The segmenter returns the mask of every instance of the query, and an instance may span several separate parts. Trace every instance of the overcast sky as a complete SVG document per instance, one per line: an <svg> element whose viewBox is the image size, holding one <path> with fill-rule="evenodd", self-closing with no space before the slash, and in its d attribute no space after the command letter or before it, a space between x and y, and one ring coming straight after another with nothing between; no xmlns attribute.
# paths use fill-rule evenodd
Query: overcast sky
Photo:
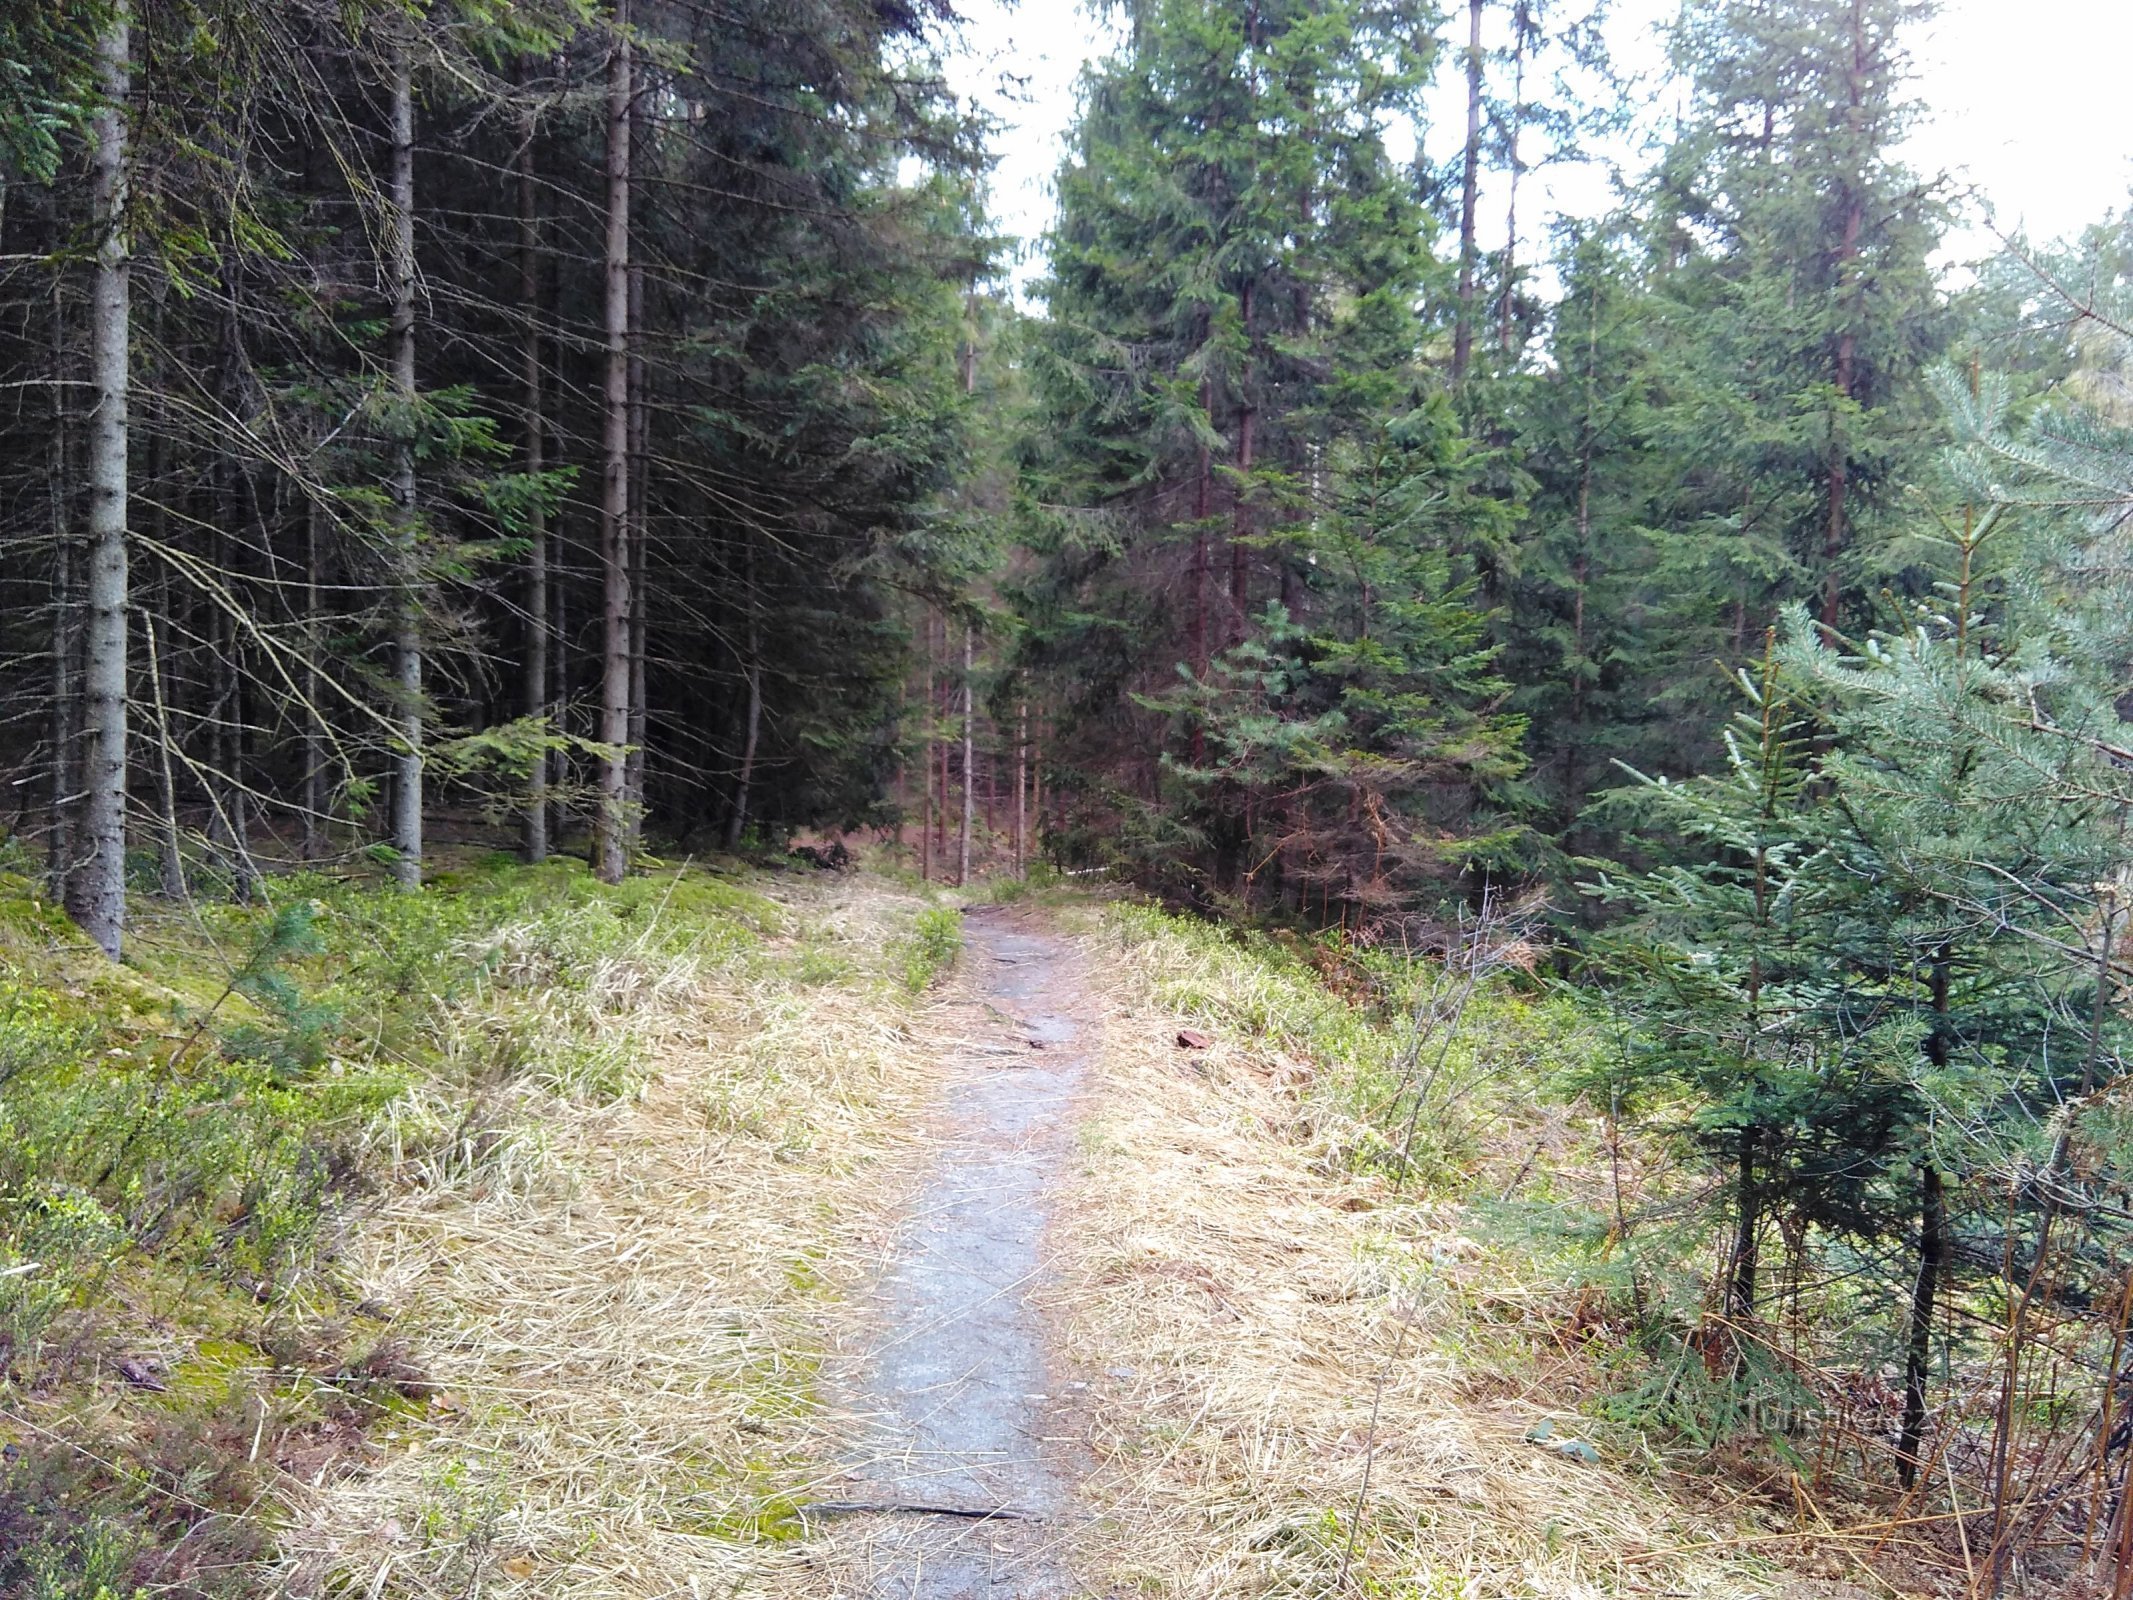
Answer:
<svg viewBox="0 0 2133 1600"><path fill-rule="evenodd" d="M1919 94L1931 112L1903 152L1912 165L1974 187L2006 227L2021 225L2040 238L2064 236L2124 205L2133 182L2133 116L2126 85L2126 63L2133 58L2133 0L1943 0L1941 17L1915 40ZM1002 229L1032 241L1044 231L1052 210L1051 182L1074 107L1074 83L1084 63L1107 50L1110 36L1075 0L965 0L967 50L955 63L961 82L1004 122L993 189L994 211ZM1602 172L1558 169L1530 177L1521 197L1522 233L1529 242L1552 211L1588 212L1605 206L1608 192ZM1677 0L1616 0L1608 37L1619 67L1655 74L1664 60L1658 26L1676 10ZM1462 129L1461 85L1441 84L1429 150L1441 157ZM1975 228L1951 241L1951 254L1964 259L1990 251L1991 236ZM1482 218L1483 238L1493 241L1501 231L1499 196Z"/></svg>

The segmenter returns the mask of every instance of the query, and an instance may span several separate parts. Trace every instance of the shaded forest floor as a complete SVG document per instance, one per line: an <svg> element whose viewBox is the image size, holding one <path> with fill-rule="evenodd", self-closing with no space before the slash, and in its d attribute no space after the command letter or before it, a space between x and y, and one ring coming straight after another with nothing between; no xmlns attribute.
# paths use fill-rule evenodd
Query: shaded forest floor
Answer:
<svg viewBox="0 0 2133 1600"><path fill-rule="evenodd" d="M953 1131L955 1074L1016 1071L1029 1023L990 996L943 896L864 874L663 872L606 891L566 863L532 871L494 863L457 873L417 902L328 882L285 884L278 908L178 914L143 932L138 968L103 972L17 879L7 927L5 1101L10 1130L0 1427L7 1440L6 1584L43 1597L171 1594L696 1596L861 1594L832 1500L860 1429L833 1370ZM1602 1219L1624 1180L1599 1119L1545 1086L1593 1038L1574 1012L1494 983L1477 998L1408 1129L1382 1115L1399 1042L1348 970L1323 970L1296 947L1182 922L1133 905L1037 893L1013 912L1076 952L1085 1059L1037 1275L1017 1285L1047 1332L1047 1423L1081 1478L1065 1558L1089 1594L1192 1596L1854 1595L1842 1542L1800 1543L1798 1485L1609 1412L1602 1252L1542 1240L1528 1213Z"/></svg>

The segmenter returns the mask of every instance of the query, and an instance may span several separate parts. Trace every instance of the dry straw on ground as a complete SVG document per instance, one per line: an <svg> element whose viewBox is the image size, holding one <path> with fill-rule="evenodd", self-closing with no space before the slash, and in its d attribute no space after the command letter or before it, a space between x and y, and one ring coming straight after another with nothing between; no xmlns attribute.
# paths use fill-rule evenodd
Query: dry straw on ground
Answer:
<svg viewBox="0 0 2133 1600"><path fill-rule="evenodd" d="M393 1198L359 1235L352 1265L363 1292L394 1311L391 1332L432 1385L427 1415L380 1431L372 1459L301 1494L285 1542L288 1590L370 1596L567 1595L587 1600L806 1591L790 1508L810 1492L815 1368L825 1320L904 1190L898 1160L935 1077L887 964L912 905L891 893L843 884L792 888L794 928L767 947L717 957L614 957L581 988L586 1014L532 1015L534 1045L559 1056L548 1088L522 1087L487 1132L465 1141L460 1164ZM637 1091L602 1107L567 1092L591 1050L594 1068L639 1074ZM497 1025L525 1029L523 1011Z"/></svg>
<svg viewBox="0 0 2133 1600"><path fill-rule="evenodd" d="M1071 1352L1091 1379L1090 1423L1101 1463L1088 1492L1114 1539L1106 1561L1120 1592L1211 1600L1377 1594L1435 1600L1636 1595L1744 1596L1801 1593L1794 1578L1698 1547L1725 1546L1736 1529L1688 1510L1616 1465L1560 1452L1577 1441L1575 1412L1544 1400L1477 1401L1459 1369L1460 1265L1475 1253L1450 1207L1392 1203L1385 1186L1324 1158L1325 1107L1306 1108L1313 1067L1222 1037L1206 1053L1180 1051L1158 984L1187 976L1202 994L1261 981L1245 961L1166 937L1125 943L1116 927L1090 932L1102 968L1130 975L1114 988L1084 1136L1085 1171L1065 1226L1058 1310Z"/></svg>

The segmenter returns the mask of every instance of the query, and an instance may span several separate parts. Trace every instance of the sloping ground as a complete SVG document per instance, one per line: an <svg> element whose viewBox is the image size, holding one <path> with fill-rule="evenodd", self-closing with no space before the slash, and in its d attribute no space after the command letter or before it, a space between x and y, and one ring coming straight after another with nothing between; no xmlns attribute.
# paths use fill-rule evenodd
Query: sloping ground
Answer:
<svg viewBox="0 0 2133 1600"><path fill-rule="evenodd" d="M1031 917L988 906L967 915L964 967L926 1023L944 1064L944 1088L930 1119L926 1172L863 1300L844 1321L826 1385L839 1404L825 1425L824 1446L842 1473L833 1504L814 1513L823 1592L869 1600L960 1600L972 1596L1070 1600L1086 1592L1074 1568L1086 1521L1074 1494L1084 1463L1072 1447L1071 1380L1058 1367L1041 1306L1059 1233L1051 1225L1075 1157L1074 1132L1094 1033L1088 974L1072 945Z"/></svg>
<svg viewBox="0 0 2133 1600"><path fill-rule="evenodd" d="M1609 1460L1586 1441L1573 1398L1491 1365L1474 1277L1487 1266L1455 1203L1403 1197L1349 1160L1332 1078L1345 1064L1299 1056L1279 1025L1280 987L1251 955L1136 914L1078 918L1091 965L1113 975L1082 1139L1086 1163L1061 1226L1056 1314L1068 1352L1091 1377L1086 1425L1101 1462L1086 1491L1110 1532L1105 1566L1120 1592L1207 1600L1364 1594L1450 1600L1518 1597L1840 1595L1858 1591L1808 1582L1750 1558L1739 1537L1771 1531L1754 1506L1730 1515L1686 1506L1630 1460ZM1207 1050L1179 1049L1176 1030L1187 1023L1211 1036Z"/></svg>
<svg viewBox="0 0 2133 1600"><path fill-rule="evenodd" d="M281 1577L292 1594L670 1596L754 1593L785 1578L802 1585L795 1507L811 1493L817 1370L836 1296L863 1275L866 1244L886 1227L906 1188L898 1166L936 1071L914 1040L907 977L924 978L914 898L842 880L784 879L770 889L789 917L780 938L662 965L621 962L590 985L641 1090L605 1108L567 1102L525 1105L515 1154L481 1153L493 1181L402 1192L364 1229L350 1268L368 1297L387 1309L431 1395L427 1413L373 1433L372 1459L299 1493ZM548 979L537 953L505 943L498 981L535 989Z"/></svg>
<svg viewBox="0 0 2133 1600"><path fill-rule="evenodd" d="M525 1082L457 1141L430 1139L352 1246L350 1288L390 1333L370 1367L403 1402L308 1484L288 1483L278 1579L292 1595L646 1597L1074 1594L1216 1600L1349 1595L1461 1600L1649 1595L1827 1597L1858 1592L1787 1573L1771 1503L1697 1484L1580 1416L1579 1364L1542 1359L1562 1324L1559 1285L1514 1282L1463 1206L1478 1169L1506 1193L1539 1164L1574 1184L1591 1142L1534 1096L1546 1052L1570 1048L1540 1007L1502 997L1452 1078L1515 1122L1516 1162L1425 1125L1437 1182L1396 1193L1362 1100L1388 1040L1281 948L1117 905L981 913L961 971L917 998L945 944L945 914L880 880L793 876L769 883L779 917L747 939L611 941L599 969L562 974L540 926L495 942L490 981L570 1041L620 1093ZM967 1300L1007 1358L990 1376L987 1349L912 1351ZM1026 1527L908 1512L933 1503L1039 1513ZM1037 1042L1078 1055L1005 1094ZM986 1389L983 1438L951 1439L960 1400ZM1034 1472L995 1474L1022 1437ZM1075 1504L1061 1504L1059 1471L1081 1471Z"/></svg>

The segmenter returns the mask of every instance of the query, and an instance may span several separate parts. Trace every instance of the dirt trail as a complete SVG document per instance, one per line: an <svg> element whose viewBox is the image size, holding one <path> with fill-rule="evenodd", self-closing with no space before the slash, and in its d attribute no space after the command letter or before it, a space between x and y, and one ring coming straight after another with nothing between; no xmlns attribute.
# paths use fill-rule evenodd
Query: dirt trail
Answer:
<svg viewBox="0 0 2133 1600"><path fill-rule="evenodd" d="M1025 916L986 907L964 919L971 1002L955 1008L942 1044L950 1054L937 1154L867 1303L864 1345L845 1361L845 1404L857 1415L857 1438L834 1517L840 1594L882 1600L1059 1600L1088 1592L1071 1575L1066 1549L1078 1520L1072 1486L1078 1474L1061 1416L1063 1376L1048 1358L1044 1322L1034 1295L1046 1277L1045 1228L1072 1154L1075 1101L1097 1030L1082 963L1072 946Z"/></svg>

